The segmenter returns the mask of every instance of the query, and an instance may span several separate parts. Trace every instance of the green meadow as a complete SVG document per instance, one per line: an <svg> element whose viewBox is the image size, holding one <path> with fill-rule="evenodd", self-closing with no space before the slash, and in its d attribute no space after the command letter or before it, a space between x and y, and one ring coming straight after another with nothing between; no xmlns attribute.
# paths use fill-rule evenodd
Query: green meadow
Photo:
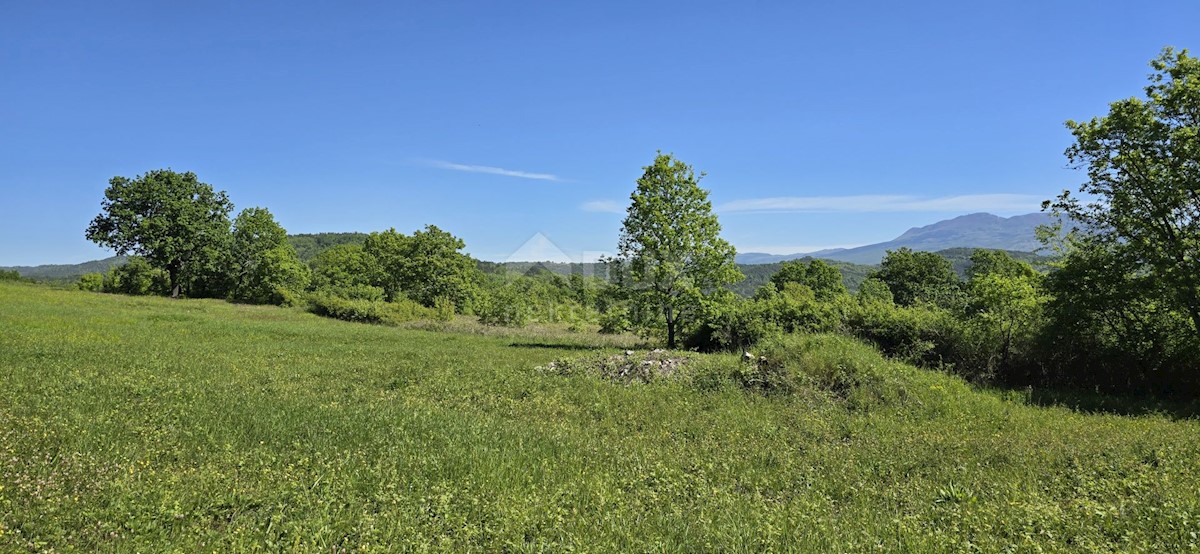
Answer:
<svg viewBox="0 0 1200 554"><path fill-rule="evenodd" d="M1087 551L1174 552L1198 549L1200 528L1200 424L1165 414L1121 416L1030 405L1031 393L975 389L958 378L891 362L851 339L824 335L795 337L781 363L789 388L747 387L746 366L734 355L696 355L686 371L647 383L618 384L584 371L565 374L544 369L552 360L616 353L631 345L622 339L538 328L484 332L464 322L404 329L328 320L295 309L68 291L0 281L0 551L106 552L297 551L301 552L470 551L539 552L936 551Z"/></svg>

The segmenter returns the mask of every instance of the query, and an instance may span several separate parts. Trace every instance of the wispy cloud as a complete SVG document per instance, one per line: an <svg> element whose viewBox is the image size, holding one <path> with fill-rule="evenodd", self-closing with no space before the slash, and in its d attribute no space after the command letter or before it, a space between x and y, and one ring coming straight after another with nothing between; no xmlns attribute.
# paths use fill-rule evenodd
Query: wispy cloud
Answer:
<svg viewBox="0 0 1200 554"><path fill-rule="evenodd" d="M750 253L762 253L776 255L787 255L801 253L810 253L824 250L853 248L864 245L859 243L853 244L815 245L735 245L739 254Z"/></svg>
<svg viewBox="0 0 1200 554"><path fill-rule="evenodd" d="M580 205L580 209L587 212L610 213L620 214L625 212L624 207L619 202L608 200L597 200L586 202Z"/></svg>
<svg viewBox="0 0 1200 554"><path fill-rule="evenodd" d="M490 166L463 164L439 160L422 160L421 163L428 166L443 169L466 172L488 174L537 180L550 181L557 182L562 180L557 175L546 173L539 173L516 170Z"/></svg>
<svg viewBox="0 0 1200 554"><path fill-rule="evenodd" d="M977 194L939 197L922 197L902 195L809 196L805 197L779 197L735 200L719 206L717 210L724 213L800 212L855 212L864 213L887 212L1008 212L1037 211L1044 198L1036 195L1010 194Z"/></svg>

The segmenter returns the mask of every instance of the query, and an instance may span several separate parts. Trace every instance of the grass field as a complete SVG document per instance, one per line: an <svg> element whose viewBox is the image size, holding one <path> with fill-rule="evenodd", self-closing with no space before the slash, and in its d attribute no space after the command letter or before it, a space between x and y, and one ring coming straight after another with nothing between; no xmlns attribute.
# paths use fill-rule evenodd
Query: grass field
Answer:
<svg viewBox="0 0 1200 554"><path fill-rule="evenodd" d="M323 319L297 311L210 301L120 297L0 282L0 551L352 551L814 551L1187 551L1200 545L1200 424L1163 416L1092 415L1026 405L1022 394L977 391L954 378L873 359L863 346L829 338L847 358L885 372L874 385L901 392L862 402L858 392L806 388L789 395L761 395L721 378L718 369L737 365L733 357L708 358L704 376L625 386L584 375L559 377L534 368L557 358L581 354L593 345L592 336L528 332L485 334L369 326ZM841 353L815 353L835 361Z"/></svg>

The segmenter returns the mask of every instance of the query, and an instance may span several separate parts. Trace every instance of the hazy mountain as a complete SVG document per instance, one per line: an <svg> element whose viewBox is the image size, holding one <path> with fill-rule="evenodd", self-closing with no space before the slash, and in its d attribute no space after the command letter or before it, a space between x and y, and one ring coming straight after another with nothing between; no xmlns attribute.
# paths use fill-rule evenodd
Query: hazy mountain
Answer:
<svg viewBox="0 0 1200 554"><path fill-rule="evenodd" d="M1034 231L1038 225L1052 223L1054 218L1048 214L1036 213L1005 218L985 213L975 213L937 222L930 225L910 229L892 241L846 249L833 249L787 255L776 255L750 252L738 254L736 261L740 264L772 264L794 259L810 257L861 264L878 264L887 251L905 247L915 250L934 252L957 248L988 248L1024 252L1030 252L1040 247ZM78 264L0 267L3 270L15 270L24 277L49 281L73 281L85 273L106 272L109 268L125 263L125 257L117 256ZM288 238L303 260L307 261L321 251L336 245L363 242L367 235L363 233L316 233L291 235ZM545 270L564 275L580 272L586 275L602 275L604 271L593 264L565 264L543 263ZM533 264L507 264L510 270L528 271Z"/></svg>
<svg viewBox="0 0 1200 554"><path fill-rule="evenodd" d="M106 272L112 267L124 264L127 258L123 256L115 256L103 259L90 261L78 264L54 264L48 265L0 267L0 270L16 271L23 277L44 281L72 281L87 273L98 272Z"/></svg>
<svg viewBox="0 0 1200 554"><path fill-rule="evenodd" d="M862 264L878 264L888 251L906 247L920 251L938 251L956 248L984 248L1026 252L1034 251L1042 245L1036 240L1035 230L1040 225L1054 223L1054 217L1044 213L1035 213L1005 218L986 213L975 213L941 221L926 226L912 228L893 240L849 249L833 249L810 253L799 253L788 255L774 255L758 253L739 254L736 260L740 263L772 263L807 257L816 257Z"/></svg>

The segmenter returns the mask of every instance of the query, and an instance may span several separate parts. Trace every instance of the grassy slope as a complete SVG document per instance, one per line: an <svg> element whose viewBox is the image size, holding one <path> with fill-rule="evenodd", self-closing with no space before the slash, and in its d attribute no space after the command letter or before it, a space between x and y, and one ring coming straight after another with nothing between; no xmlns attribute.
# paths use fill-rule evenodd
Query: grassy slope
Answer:
<svg viewBox="0 0 1200 554"><path fill-rule="evenodd" d="M569 351L563 338L470 335L348 324L283 309L59 291L31 285L0 284L0 550L245 551L254 547L303 551L384 551L401 543L441 550L561 550L568 546L597 551L876 550L962 550L969 544L984 548L1176 551L1194 547L1200 526L1200 428L1195 421L1076 414L978 393L950 377L897 367L894 375L910 392L908 401L863 412L819 394L766 398L729 386L704 393L679 382L623 387L591 378L547 376L531 369Z"/></svg>

